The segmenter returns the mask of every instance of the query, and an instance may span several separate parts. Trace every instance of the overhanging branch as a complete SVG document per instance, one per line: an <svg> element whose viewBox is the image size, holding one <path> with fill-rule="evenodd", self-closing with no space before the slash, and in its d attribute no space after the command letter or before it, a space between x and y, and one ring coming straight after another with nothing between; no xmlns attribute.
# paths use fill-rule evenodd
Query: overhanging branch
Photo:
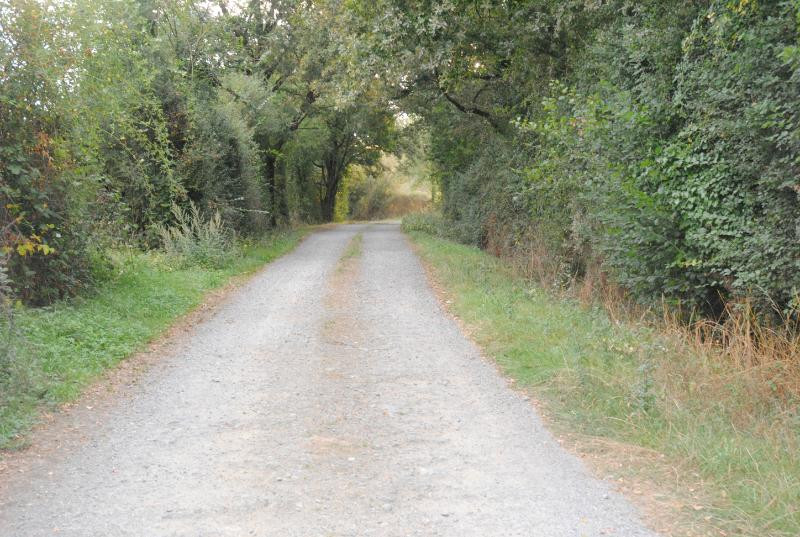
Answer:
<svg viewBox="0 0 800 537"><path fill-rule="evenodd" d="M473 114L486 119L495 129L500 130L500 126L496 118L490 113L475 106L467 106L461 103L457 100L445 90L441 90L442 95L462 113Z"/></svg>

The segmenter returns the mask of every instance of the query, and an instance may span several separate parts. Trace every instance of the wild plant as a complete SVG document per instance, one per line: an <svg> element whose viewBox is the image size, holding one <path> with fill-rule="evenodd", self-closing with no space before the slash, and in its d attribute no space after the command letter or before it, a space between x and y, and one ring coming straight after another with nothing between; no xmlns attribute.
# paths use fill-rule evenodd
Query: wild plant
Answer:
<svg viewBox="0 0 800 537"><path fill-rule="evenodd" d="M234 253L234 235L225 225L219 213L215 211L210 217L205 218L196 205L191 201L187 210L175 204L171 210L175 223L170 226L158 226L157 231L162 241L164 250L169 258L176 261L180 267L199 266L214 268L220 268L227 264Z"/></svg>

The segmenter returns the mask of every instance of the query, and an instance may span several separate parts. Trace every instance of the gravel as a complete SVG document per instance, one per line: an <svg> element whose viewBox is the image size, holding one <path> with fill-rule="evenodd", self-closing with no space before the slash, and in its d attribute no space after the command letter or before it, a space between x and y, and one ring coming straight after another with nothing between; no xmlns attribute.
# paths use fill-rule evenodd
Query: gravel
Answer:
<svg viewBox="0 0 800 537"><path fill-rule="evenodd" d="M75 413L71 428L84 431L73 445L45 452L21 472L0 473L0 537L51 536L431 536L652 537L628 502L605 483L590 476L579 460L562 449L542 424L532 405L512 389L444 313L427 283L422 267L395 223L340 226L312 234L295 251L273 263L237 291L208 318L179 337L133 387L118 395L106 409ZM357 232L364 238L360 257L340 263L340 256Z"/></svg>

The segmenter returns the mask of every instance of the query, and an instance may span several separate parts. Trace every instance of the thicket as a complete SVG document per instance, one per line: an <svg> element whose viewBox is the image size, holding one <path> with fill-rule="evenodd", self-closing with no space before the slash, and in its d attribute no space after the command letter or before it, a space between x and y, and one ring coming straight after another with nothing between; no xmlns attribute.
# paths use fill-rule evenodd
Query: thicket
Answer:
<svg viewBox="0 0 800 537"><path fill-rule="evenodd" d="M350 164L371 164L392 142L395 118L371 81L347 90L342 80L340 53L348 44L339 29L337 4L295 2L197 3L190 0L16 0L0 3L0 237L14 296L30 304L43 304L90 289L107 271L110 250L122 245L180 250L185 257L212 264L228 247L223 237L255 235L296 222L332 220L336 195ZM216 238L196 233L201 228L211 233L216 225Z"/></svg>
<svg viewBox="0 0 800 537"><path fill-rule="evenodd" d="M428 155L434 166L432 177L442 192L442 209L450 233L467 242L522 259L567 281L594 272L609 277L646 304L660 303L663 297L687 310L721 317L727 302L747 299L767 316L796 317L800 284L800 181L800 77L798 49L798 1L743 0L603 2L538 0L518 3L427 2L381 2L364 16L375 20L389 11L393 22L381 22L392 39L373 38L371 53L406 76L394 87L429 138Z"/></svg>

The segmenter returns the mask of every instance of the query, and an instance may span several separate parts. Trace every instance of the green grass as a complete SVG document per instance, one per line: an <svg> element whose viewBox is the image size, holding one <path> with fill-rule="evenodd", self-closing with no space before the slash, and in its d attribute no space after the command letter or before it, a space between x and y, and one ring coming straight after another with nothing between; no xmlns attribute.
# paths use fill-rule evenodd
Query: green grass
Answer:
<svg viewBox="0 0 800 537"><path fill-rule="evenodd" d="M690 354L648 326L612 322L602 308L587 308L570 299L555 296L512 274L503 262L479 250L411 230L410 235L452 301L452 311L470 327L477 342L496 360L506 374L543 401L557 428L591 438L606 438L666 454L664 464L680 468L679 481L704 483L701 500L688 493L683 517L710 530L709 535L800 536L800 461L797 450L800 443L800 423L796 402L755 408L748 402L745 387L733 376L721 383L697 376L695 365L704 359ZM654 470L643 460L641 472ZM705 502L700 511L691 505L696 501Z"/></svg>
<svg viewBox="0 0 800 537"><path fill-rule="evenodd" d="M363 238L362 233L357 233L350 241L347 246L341 257L340 262L344 262L358 257L362 254L362 248Z"/></svg>
<svg viewBox="0 0 800 537"><path fill-rule="evenodd" d="M208 291L226 285L233 277L250 273L292 249L303 238L306 229L273 234L260 241L243 245L223 268L214 269L197 266L177 269L159 253L117 252L114 256L115 271L113 277L104 283L90 296L61 302L46 308L18 310L15 315L15 321L21 336L17 342L17 355L30 367L29 376L35 380L0 407L0 448L19 445L22 433L35 421L41 407L72 401L77 398L85 387L101 373L142 348L165 331L175 320L199 305Z"/></svg>

